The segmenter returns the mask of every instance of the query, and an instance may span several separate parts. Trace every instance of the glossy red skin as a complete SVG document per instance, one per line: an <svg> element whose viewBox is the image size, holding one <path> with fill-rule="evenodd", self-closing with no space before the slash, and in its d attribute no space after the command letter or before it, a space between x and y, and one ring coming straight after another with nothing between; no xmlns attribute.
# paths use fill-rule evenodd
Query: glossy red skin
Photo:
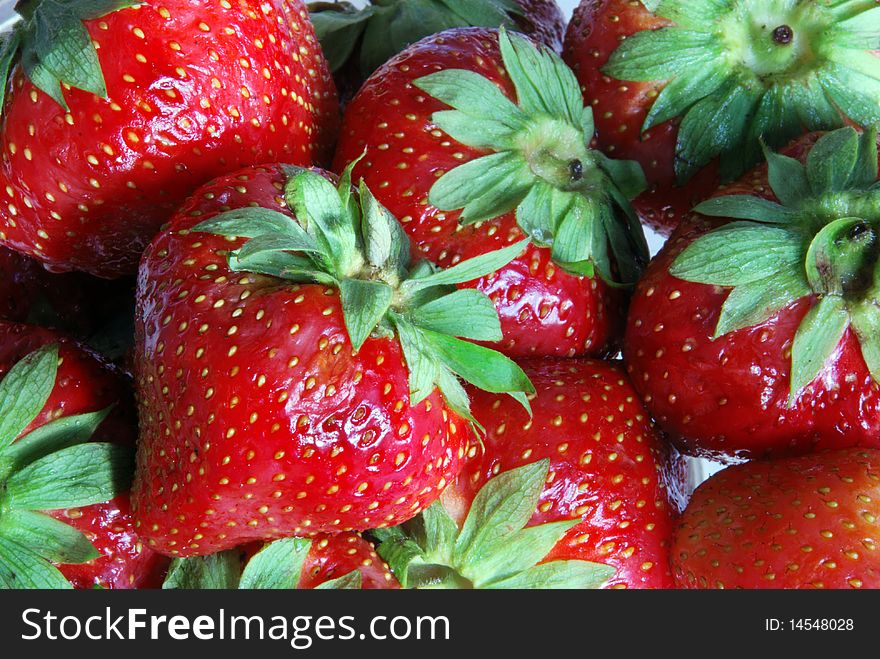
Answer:
<svg viewBox="0 0 880 659"><path fill-rule="evenodd" d="M676 581L680 588L880 589L880 451L865 449L847 449L788 459L748 463L721 471L698 488L676 531L673 548L673 562Z"/></svg>
<svg viewBox="0 0 880 659"><path fill-rule="evenodd" d="M496 30L468 28L447 31L416 43L379 69L367 82L347 109L333 167L337 173L367 150L367 155L354 170L354 180L363 179L382 204L401 220L418 253L444 268L464 259L505 247L524 238L513 212L479 225L459 226L460 212L443 212L427 203L428 192L439 174L490 152L455 143L431 122L432 113L449 108L414 88L410 82L441 69L463 68L478 72L496 83L511 99L516 97L509 79L498 71L501 64ZM526 253L495 274L470 284L491 296L500 315L504 340L494 347L513 357L599 355L610 353L623 310L623 300L599 280L571 276L552 264L549 249L530 246Z"/></svg>
<svg viewBox="0 0 880 659"><path fill-rule="evenodd" d="M665 82L644 83L618 80L605 75L601 70L623 39L638 32L673 25L669 20L651 14L641 2L630 0L582 0L567 28L563 57L576 74L583 90L585 102L594 108L597 147L613 158L635 160L641 164L650 186L648 190L634 200L633 205L644 223L664 235L668 235L695 205L709 196L719 183L717 164L713 163L702 170L684 187L677 186L674 168L679 119L674 119L654 127L642 135L641 129L657 95L665 86Z"/></svg>
<svg viewBox="0 0 880 659"><path fill-rule="evenodd" d="M611 363L588 360L547 360L522 363L538 392L532 401L533 419L512 399L472 390L473 410L486 424L485 451L474 445L461 475L442 497L455 518L463 520L477 492L495 474L549 458L551 475L529 526L582 517L544 560L586 560L609 564L618 570L607 586L614 588L672 588L669 553L674 522L686 499L686 472L683 460L663 444L621 368Z"/></svg>
<svg viewBox="0 0 880 659"><path fill-rule="evenodd" d="M683 452L726 461L803 453L817 450L855 446L880 448L880 388L871 378L855 335L849 330L818 377L789 409L790 349L799 324L815 301L810 297L800 299L764 323L711 340L729 289L686 282L670 275L668 270L677 255L691 242L722 222L695 216L681 226L647 270L633 297L624 348L628 372L651 414ZM764 164L735 184L719 189L716 194L756 194L775 201L767 180L767 168ZM796 142L786 153L803 161L816 137L815 133Z"/></svg>
<svg viewBox="0 0 880 659"><path fill-rule="evenodd" d="M300 589L313 589L325 582L344 576L355 570L360 570L362 581L362 589L399 589L400 585L389 570L387 564L379 557L371 543L355 533L324 534L315 538L305 562L298 587Z"/></svg>
<svg viewBox="0 0 880 659"><path fill-rule="evenodd" d="M395 525L409 519L437 498L445 485L458 473L468 439L466 425L447 410L437 390L418 406L411 406L407 372L398 340L370 338L353 356L336 290L316 285L289 285L268 277L230 273L224 254L242 242L207 234L188 234L188 229L224 209L256 204L290 214L279 193L286 178L279 166L246 169L218 180L198 191L147 250L141 268L138 296L136 373L142 426L133 503L140 532L158 551L179 556L203 555L256 540Z"/></svg>
<svg viewBox="0 0 880 659"><path fill-rule="evenodd" d="M127 388L117 373L94 356L58 334L44 329L0 321L0 379L18 361L43 345L59 342L61 360L56 385L44 409L27 429L26 433L60 417L99 411L111 405L117 406L95 433L92 440L133 444L135 437L132 406L128 399ZM102 556L86 564L58 566L76 588L86 589L96 587L118 589L159 587L168 560L143 546L134 532L127 496L120 496L109 502L80 508L51 512L52 516L86 533Z"/></svg>
<svg viewBox="0 0 880 659"><path fill-rule="evenodd" d="M108 279L135 272L141 251L181 202L198 186L216 176L245 166L275 160L308 165L327 156L335 133L338 111L335 88L301 0L241 0L224 9L224 0L164 0L118 11L86 24L98 50L108 90L109 101L75 89L65 92L70 114L24 79L20 67L16 67L0 130L0 191L6 190L0 209L0 243L31 255L58 270L83 270Z"/></svg>

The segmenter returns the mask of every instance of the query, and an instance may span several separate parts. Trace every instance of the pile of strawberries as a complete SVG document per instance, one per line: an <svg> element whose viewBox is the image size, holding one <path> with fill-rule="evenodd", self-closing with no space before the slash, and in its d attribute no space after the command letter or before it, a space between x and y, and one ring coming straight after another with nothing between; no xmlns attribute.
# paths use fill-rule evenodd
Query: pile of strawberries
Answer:
<svg viewBox="0 0 880 659"><path fill-rule="evenodd" d="M880 584L880 193L877 125L880 121L880 9L875 0L583 0L569 26L550 0L394 0L367 4L262 0L26 1L0 55L4 91L0 132L0 478L0 588L879 588ZM733 464L692 491L686 455ZM670 237L652 260L642 224Z"/></svg>

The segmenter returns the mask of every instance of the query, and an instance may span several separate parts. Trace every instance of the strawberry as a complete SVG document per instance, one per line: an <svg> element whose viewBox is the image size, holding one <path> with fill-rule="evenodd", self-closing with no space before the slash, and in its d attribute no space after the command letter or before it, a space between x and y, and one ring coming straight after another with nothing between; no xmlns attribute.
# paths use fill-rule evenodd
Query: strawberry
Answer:
<svg viewBox="0 0 880 659"><path fill-rule="evenodd" d="M443 493L442 502L424 512L421 527L411 523L384 535L379 550L407 586L438 583L482 587L577 587L576 574L565 575L564 563L574 570L584 569L585 560L603 564L603 579L610 588L672 588L669 555L674 521L684 502L685 474L684 462L664 445L621 368L614 364L589 360L550 360L527 363L524 367L538 391L532 402L533 418L504 399L482 392L473 392L474 414L492 420L481 446L473 445L461 476Z"/></svg>
<svg viewBox="0 0 880 659"><path fill-rule="evenodd" d="M238 549L229 550L203 557L177 558L173 560L163 587L167 589L181 588L192 589L394 589L401 587L376 552L372 544L356 533L320 534L313 539L299 538L288 538Z"/></svg>
<svg viewBox="0 0 880 659"><path fill-rule="evenodd" d="M500 354L458 338L499 340L500 324L489 299L476 291L456 291L454 285L500 268L525 249L521 243L438 272L429 262L410 264L408 240L395 219L378 204L365 185L354 195L347 171L337 188L319 172L275 165L243 170L201 188L146 251L140 271L135 366L142 426L133 503L139 532L156 550L179 557L210 554L257 540L388 526L407 520L435 500L457 474L469 436L466 419L472 419L466 394L455 375L495 392L510 392L524 403L531 386L521 369Z"/></svg>
<svg viewBox="0 0 880 659"><path fill-rule="evenodd" d="M578 76L586 101L595 108L598 146L611 156L636 160L642 164L651 188L633 202L643 221L667 235L695 204L707 198L720 183L736 179L761 160L761 139L775 149L808 131L829 130L851 123L869 126L880 121L880 13L875 0L810 0L801 2L706 0L582 0L567 31L564 56Z"/></svg>
<svg viewBox="0 0 880 659"><path fill-rule="evenodd" d="M0 134L0 189L7 192L0 209L0 243L37 258L57 270L83 270L108 279L135 272L140 253L164 221L197 186L224 172L278 158L301 165L324 157L332 141L338 112L333 84L301 0L166 0L162 1L104 0L76 1L32 0L15 5L23 19L6 39L0 58L0 81L9 78Z"/></svg>
<svg viewBox="0 0 880 659"><path fill-rule="evenodd" d="M355 171L401 221L420 253L443 267L529 237L531 244L524 255L496 273L467 285L491 296L502 319L503 351L513 357L599 355L612 352L625 306L621 288L635 281L648 254L641 228L626 198L641 190L642 176L637 164L610 160L587 147L593 135L592 110L582 105L574 76L555 54L518 36L492 30L466 28L448 31L417 43L384 65L367 82L347 109L334 165L337 171L367 152Z"/></svg>
<svg viewBox="0 0 880 659"><path fill-rule="evenodd" d="M880 204L876 129L859 135L853 128L844 128L827 134L804 137L783 155L768 151L769 162L697 207L695 217L680 228L649 268L634 297L624 346L629 373L653 416L684 452L729 460L853 446L880 447L880 332L880 301L877 221Z"/></svg>
<svg viewBox="0 0 880 659"><path fill-rule="evenodd" d="M168 561L142 545L134 533L126 490L131 474L131 447L134 437L130 406L119 376L86 350L50 331L9 323L0 323L0 489L0 587L29 588L125 588L158 586Z"/></svg>
<svg viewBox="0 0 880 659"><path fill-rule="evenodd" d="M673 561L676 580L681 588L781 588L880 589L880 451L869 449L845 449L804 456L744 464L726 469L698 487L674 536Z"/></svg>
<svg viewBox="0 0 880 659"><path fill-rule="evenodd" d="M453 28L470 26L496 28L502 25L528 34L557 52L561 51L566 21L555 0L381 0L371 1L364 7L358 8L348 2L313 2L308 5L316 32L333 71L341 97L348 102L370 74L395 55L420 39Z"/></svg>

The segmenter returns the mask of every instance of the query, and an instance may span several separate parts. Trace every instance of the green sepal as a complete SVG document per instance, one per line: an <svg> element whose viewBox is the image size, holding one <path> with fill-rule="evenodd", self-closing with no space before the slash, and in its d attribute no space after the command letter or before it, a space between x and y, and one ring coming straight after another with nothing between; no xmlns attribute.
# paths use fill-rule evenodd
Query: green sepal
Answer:
<svg viewBox="0 0 880 659"><path fill-rule="evenodd" d="M380 324L388 312L395 292L390 285L380 281L371 281L345 278L339 282L340 299L348 333L354 350L359 351L363 344Z"/></svg>
<svg viewBox="0 0 880 659"><path fill-rule="evenodd" d="M54 388L58 364L58 347L56 343L39 348L14 365L0 382L0 449L4 449L13 443L25 428L34 421L45 405Z"/></svg>
<svg viewBox="0 0 880 659"><path fill-rule="evenodd" d="M162 586L162 589L215 590L238 589L241 572L241 559L239 550L229 550L202 557L184 558L176 558L172 560Z"/></svg>
<svg viewBox="0 0 880 659"><path fill-rule="evenodd" d="M133 452L130 448L106 443L85 443L64 448L39 459L15 472L7 479L2 501L11 508L26 510L52 510L78 507L105 502L130 488L133 469Z"/></svg>
<svg viewBox="0 0 880 659"><path fill-rule="evenodd" d="M812 291L802 271L796 268L782 270L765 278L737 286L732 290L724 302L714 334L712 339L717 339L736 330L759 325L768 320L795 301L811 295Z"/></svg>
<svg viewBox="0 0 880 659"><path fill-rule="evenodd" d="M286 538L269 543L249 559L242 573L239 585L239 589L296 589L299 583L303 564L311 548L311 540L304 538Z"/></svg>
<svg viewBox="0 0 880 659"><path fill-rule="evenodd" d="M63 83L106 99L107 89L97 52L84 22L104 16L115 11L140 4L139 0L39 0L15 5L23 19L14 28L14 34L7 49L0 57L4 86L9 72L9 66L17 48L25 72L32 82L65 109L69 109L63 91Z"/></svg>
<svg viewBox="0 0 880 659"><path fill-rule="evenodd" d="M850 320L846 304L840 295L826 295L810 310L798 328L792 347L791 391L788 403L789 407L793 407L802 391L815 380L839 344L849 326Z"/></svg>
<svg viewBox="0 0 880 659"><path fill-rule="evenodd" d="M642 3L657 15L670 21L673 26L644 30L628 36L611 55L602 72L622 81L657 82L663 85L646 116L643 132L678 117L680 125L675 167L681 186L713 160L719 158L721 181L735 180L761 159L761 139L778 148L805 132L838 129L848 121L866 127L880 121L880 61L878 57L877 6L870 1L850 0L817 3L711 0L696 2L681 0L654 0ZM792 29L793 41L775 42L774 28L784 24Z"/></svg>
<svg viewBox="0 0 880 659"><path fill-rule="evenodd" d="M378 551L397 576L404 588L599 588L615 574L613 567L582 561L556 561L539 564L570 529L579 523L578 518L534 526L527 526L535 512L548 475L550 460L538 462L503 472L484 485L471 503L470 510L460 530L439 501L426 509L420 516L401 526L375 533L379 542Z"/></svg>
<svg viewBox="0 0 880 659"><path fill-rule="evenodd" d="M815 197L825 193L834 193L844 190L851 178L859 161L859 153L860 141L858 133L852 127L848 127L825 134L817 141L808 154L806 166L807 177Z"/></svg>
<svg viewBox="0 0 880 659"><path fill-rule="evenodd" d="M4 513L0 519L0 535L29 549L48 561L58 564L82 564L102 556L84 534L70 525L42 513L22 510L11 510Z"/></svg>
<svg viewBox="0 0 880 659"><path fill-rule="evenodd" d="M19 31L14 30L7 33L0 38L0 115L5 105L6 91L12 65L20 45L19 41L20 35Z"/></svg>
<svg viewBox="0 0 880 659"><path fill-rule="evenodd" d="M0 589L72 589L73 587L57 568L52 565L36 552L0 534Z"/></svg>
<svg viewBox="0 0 880 659"><path fill-rule="evenodd" d="M403 291L409 294L432 287L449 286L471 282L501 269L523 253L528 245L529 241L524 240L497 250L488 252L459 263L449 268L433 272L424 276L411 278L403 283Z"/></svg>
<svg viewBox="0 0 880 659"><path fill-rule="evenodd" d="M576 78L558 56L502 29L498 37L503 63L517 94L515 104L495 83L473 71L453 69L439 71L414 81L415 86L453 109L434 113L431 120L457 143L493 152L462 164L441 175L429 192L429 203L443 211L460 211L459 222L465 224L493 220L514 210L520 229L539 247L552 247L554 261L572 275L591 277L598 273L613 285L634 283L648 259L647 242L629 200L647 188L644 173L636 162L615 161L589 148L594 132L592 109L585 106Z"/></svg>
<svg viewBox="0 0 880 659"><path fill-rule="evenodd" d="M315 587L316 590L360 590L363 586L363 576L360 570L355 569L347 574L337 578L323 582Z"/></svg>
<svg viewBox="0 0 880 659"><path fill-rule="evenodd" d="M501 324L493 303L484 293L473 289L462 289L426 303L416 308L412 313L412 321L417 326L434 332L472 340L495 342L502 340Z"/></svg>
<svg viewBox="0 0 880 659"><path fill-rule="evenodd" d="M851 326L859 341L863 357L874 381L880 382L880 308L875 300L868 300L860 304L854 304L849 307L851 322Z"/></svg>
<svg viewBox="0 0 880 659"><path fill-rule="evenodd" d="M356 63L361 76L366 77L409 45L423 38L449 29L468 26L496 28L501 25L516 29L516 18L522 15L522 8L513 0L378 0L358 9L348 2L309 2L309 10L318 37L334 72L338 72L349 63Z"/></svg>

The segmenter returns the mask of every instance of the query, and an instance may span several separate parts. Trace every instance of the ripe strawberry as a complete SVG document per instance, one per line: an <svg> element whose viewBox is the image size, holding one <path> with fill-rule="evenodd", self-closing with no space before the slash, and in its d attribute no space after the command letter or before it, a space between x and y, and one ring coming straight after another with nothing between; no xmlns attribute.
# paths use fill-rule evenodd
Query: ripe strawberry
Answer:
<svg viewBox="0 0 880 659"><path fill-rule="evenodd" d="M489 300L479 292L455 290L454 284L496 270L525 249L522 243L437 273L427 261L410 267L408 241L397 223L363 186L355 197L348 172L337 188L315 171L277 165L228 175L200 189L150 246L142 262L138 295L136 375L141 411L141 430L134 504L139 532L157 550L177 556L205 555L256 540L385 526L403 522L434 501L457 474L467 439L468 400L455 374L488 390L513 393L522 401L532 386L519 368L500 354L454 337L493 340L500 338L498 319Z"/></svg>
<svg viewBox="0 0 880 659"><path fill-rule="evenodd" d="M496 28L502 25L529 35L557 52L561 52L566 20L555 0L381 0L375 2L371 0L364 8L357 8L349 2L313 2L308 5L316 32L333 71L341 97L346 102L350 100L370 74L395 55L422 38L453 28L470 26Z"/></svg>
<svg viewBox="0 0 880 659"><path fill-rule="evenodd" d="M833 589L880 588L880 451L868 449L845 449L806 456L746 464L725 469L698 488L676 531L672 554L676 581L681 588L829 588Z"/></svg>
<svg viewBox="0 0 880 659"><path fill-rule="evenodd" d="M724 459L748 458L851 446L880 447L880 345L880 290L877 283L878 232L876 221L880 207L876 130L859 135L850 127L803 139L783 156L768 151L769 169L765 164L698 207L694 220L681 227L649 268L634 297L625 342L627 369L654 418L685 452Z"/></svg>
<svg viewBox="0 0 880 659"><path fill-rule="evenodd" d="M179 558L173 560L163 587L167 589L181 588L190 589L399 589L399 584L376 552L372 544L356 533L320 534L313 539L299 538L287 538L264 544L259 543L240 549L234 549L203 557Z"/></svg>
<svg viewBox="0 0 880 659"><path fill-rule="evenodd" d="M528 586L532 575L554 561L595 562L611 566L603 578L611 588L671 588L669 554L674 521L684 502L685 472L683 461L663 444L622 370L613 364L588 360L571 361L547 360L528 363L525 368L538 392L532 400L533 418L501 398L481 392L473 392L473 410L480 418L491 419L481 448L474 444L461 476L442 495L443 508L426 510L422 524L435 530L383 532L388 540L378 548L406 586L436 581L487 587L524 570L509 587ZM557 581L543 582L537 579L528 587L577 586L560 575ZM507 525L516 533L526 525L521 537L513 537L510 530L495 535L490 529ZM491 538L492 546L480 546L479 535ZM428 516L433 515L452 530L439 534L440 522ZM509 505L500 503L501 492L509 492ZM403 551L415 541L419 546L412 551Z"/></svg>
<svg viewBox="0 0 880 659"><path fill-rule="evenodd" d="M91 354L51 331L0 321L0 492L0 587L103 588L157 587L168 561L140 544L134 533L126 490L131 474L131 445L135 436L130 405L119 377ZM49 509L48 515L38 511Z"/></svg>
<svg viewBox="0 0 880 659"><path fill-rule="evenodd" d="M335 161L337 171L367 152L354 170L401 221L420 252L443 267L529 237L531 244L525 254L495 274L467 284L491 296L502 319L504 353L514 356L552 356L599 355L611 352L624 309L621 285L635 281L648 254L641 228L626 199L641 190L642 176L636 163L614 162L587 147L593 135L592 110L582 106L575 78L556 55L517 36L491 30L468 28L444 32L410 47L376 72L348 107Z"/></svg>
<svg viewBox="0 0 880 659"><path fill-rule="evenodd" d="M854 2L839 0L795 2L688 0L582 0L567 31L564 57L578 75L586 102L595 107L598 147L614 157L634 159L642 164L651 188L633 202L643 221L667 235L694 205L708 197L720 181L732 181L761 160L760 139L777 148L806 132L832 129L851 123L869 126L880 121L880 10L873 0Z"/></svg>
<svg viewBox="0 0 880 659"><path fill-rule="evenodd" d="M10 79L0 135L0 189L7 192L0 210L0 241L59 270L83 270L109 279L133 272L146 244L190 192L212 177L250 164L279 159L306 165L328 154L338 114L333 84L301 0L208 0L58 2L37 0L16 5L23 18L8 39L0 57L0 80Z"/></svg>

